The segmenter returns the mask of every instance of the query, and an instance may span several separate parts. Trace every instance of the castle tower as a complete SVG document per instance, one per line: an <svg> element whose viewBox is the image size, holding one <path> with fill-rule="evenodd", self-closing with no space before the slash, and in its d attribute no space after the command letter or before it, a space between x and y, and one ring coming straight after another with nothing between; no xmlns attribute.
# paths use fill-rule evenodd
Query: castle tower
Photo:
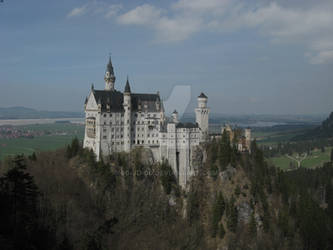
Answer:
<svg viewBox="0 0 333 250"><path fill-rule="evenodd" d="M251 130L250 128L246 128L244 132L246 143L247 148L250 152L251 140Z"/></svg>
<svg viewBox="0 0 333 250"><path fill-rule="evenodd" d="M210 109L207 106L208 97L203 93L201 93L198 97L198 106L195 110L196 118L196 122L201 130L202 136L208 135L208 122Z"/></svg>
<svg viewBox="0 0 333 250"><path fill-rule="evenodd" d="M129 152L131 149L131 94L130 85L127 76L127 79L124 91L124 98L123 102L124 110L124 150L125 152Z"/></svg>
<svg viewBox="0 0 333 250"><path fill-rule="evenodd" d="M177 124L178 123L179 123L178 117L178 113L175 109L174 112L172 114L172 121Z"/></svg>
<svg viewBox="0 0 333 250"><path fill-rule="evenodd" d="M109 58L109 62L108 62L104 79L105 81L105 90L113 91L114 90L115 80L116 79L115 77L113 68L111 60L111 55Z"/></svg>

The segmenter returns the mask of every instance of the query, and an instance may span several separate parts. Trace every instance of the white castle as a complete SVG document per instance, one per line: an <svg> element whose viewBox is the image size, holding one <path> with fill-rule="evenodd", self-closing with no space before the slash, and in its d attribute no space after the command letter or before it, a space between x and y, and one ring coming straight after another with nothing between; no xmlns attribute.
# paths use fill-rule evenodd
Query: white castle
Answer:
<svg viewBox="0 0 333 250"><path fill-rule="evenodd" d="M155 94L148 94L132 93L128 79L127 79L124 92L115 90L115 80L116 80L110 56L104 79L105 81L105 90L95 90L93 84L90 93L85 102L85 128L84 147L92 149L96 155L98 160L115 152L129 152L136 147L143 147L151 150L155 161L167 160L171 166L180 186L185 187L190 177L195 174L193 165L194 157L194 152L198 146L208 138L208 121L210 109L206 106L208 98L202 92L198 97L198 106L195 110L196 119L196 123L179 123L177 110L173 112L170 118L166 118L162 100L158 92Z"/></svg>

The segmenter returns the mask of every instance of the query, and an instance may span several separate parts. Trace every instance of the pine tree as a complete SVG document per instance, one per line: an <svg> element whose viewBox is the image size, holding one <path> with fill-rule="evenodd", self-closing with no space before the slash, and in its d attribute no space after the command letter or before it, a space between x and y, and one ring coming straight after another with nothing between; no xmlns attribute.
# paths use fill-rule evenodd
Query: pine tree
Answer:
<svg viewBox="0 0 333 250"><path fill-rule="evenodd" d="M211 221L211 235L212 237L216 237L216 235L219 229L219 223L223 215L225 208L225 204L223 196L221 192L219 192L213 204L212 210Z"/></svg>
<svg viewBox="0 0 333 250"><path fill-rule="evenodd" d="M256 236L257 232L257 227L255 218L254 213L254 211L251 215L249 225L249 229L250 233L252 236Z"/></svg>
<svg viewBox="0 0 333 250"><path fill-rule="evenodd" d="M230 231L235 232L236 232L238 221L238 212L237 208L234 204L235 200L233 196L232 196L228 205L228 211L229 209L227 220L227 226Z"/></svg>
<svg viewBox="0 0 333 250"><path fill-rule="evenodd" d="M218 175L218 166L217 168L216 164L212 163L212 164L210 168L210 175L215 181Z"/></svg>
<svg viewBox="0 0 333 250"><path fill-rule="evenodd" d="M225 208L225 202L222 192L219 192L218 196L217 197L217 207L219 218L220 220L222 216L223 216Z"/></svg>
<svg viewBox="0 0 333 250"><path fill-rule="evenodd" d="M163 161L161 165L160 172L161 170L161 182L163 187L166 194L170 194L172 189L173 184L176 183L176 180L170 165L165 161Z"/></svg>
<svg viewBox="0 0 333 250"><path fill-rule="evenodd" d="M330 157L330 161L333 162L333 149L332 147Z"/></svg>
<svg viewBox="0 0 333 250"><path fill-rule="evenodd" d="M234 192L237 198L239 196L241 192L240 187L237 183L235 190L235 192Z"/></svg>
<svg viewBox="0 0 333 250"><path fill-rule="evenodd" d="M229 135L227 131L224 131L222 135L221 143L220 148L219 158L222 170L225 170L227 166L230 162L231 152L230 140Z"/></svg>
<svg viewBox="0 0 333 250"><path fill-rule="evenodd" d="M219 238L222 239L223 239L225 234L225 230L222 222L221 224L220 222L219 227Z"/></svg>

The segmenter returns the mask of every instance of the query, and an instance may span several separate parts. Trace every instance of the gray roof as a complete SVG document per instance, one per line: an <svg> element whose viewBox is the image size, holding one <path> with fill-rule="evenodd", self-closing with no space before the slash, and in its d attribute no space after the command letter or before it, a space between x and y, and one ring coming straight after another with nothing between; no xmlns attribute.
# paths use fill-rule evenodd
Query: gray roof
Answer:
<svg viewBox="0 0 333 250"><path fill-rule="evenodd" d="M102 111L107 111L107 103L110 107L110 110L116 112L120 112L124 110L123 105L123 93L116 91L94 90L93 93L96 100L98 104L101 104L101 107Z"/></svg>
<svg viewBox="0 0 333 250"><path fill-rule="evenodd" d="M127 79L124 92L129 93L131 92L130 85L128 80L128 76Z"/></svg>
<svg viewBox="0 0 333 250"><path fill-rule="evenodd" d="M123 102L123 93L119 91L113 90L115 91L103 90L93 90L94 96L98 104L101 104L102 111L107 111L107 105L111 106L110 107L110 111L115 112L120 112L124 111ZM139 105L141 105L141 110L144 111L146 110L145 105L148 112L158 112L156 103L161 103L160 96L157 94L147 94L131 93L131 99L132 111L139 111ZM160 107L161 109L161 104Z"/></svg>
<svg viewBox="0 0 333 250"><path fill-rule="evenodd" d="M202 98L207 98L207 97L202 91L201 94L197 97Z"/></svg>
<svg viewBox="0 0 333 250"><path fill-rule="evenodd" d="M197 123L178 123L176 126L176 128L197 128L199 127Z"/></svg>
<svg viewBox="0 0 333 250"><path fill-rule="evenodd" d="M134 93L132 94L131 95L131 99L132 109L133 111L137 111L139 109L139 105L141 105L141 110L145 110L145 104L147 107L147 111L152 112L157 112L160 110L157 110L156 103L161 103L160 96L157 94L146 94Z"/></svg>

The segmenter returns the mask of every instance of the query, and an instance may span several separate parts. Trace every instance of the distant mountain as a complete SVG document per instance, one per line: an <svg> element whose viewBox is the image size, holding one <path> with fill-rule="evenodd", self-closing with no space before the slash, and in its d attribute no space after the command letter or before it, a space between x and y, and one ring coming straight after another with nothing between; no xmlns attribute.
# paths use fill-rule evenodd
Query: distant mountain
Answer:
<svg viewBox="0 0 333 250"><path fill-rule="evenodd" d="M238 126L242 126L258 127L280 125L320 125L321 121L326 118L326 115L280 115L258 114L227 114L211 113L209 119L210 124L224 124L222 123L237 124ZM184 122L193 122L195 119L195 113L185 113L180 119Z"/></svg>
<svg viewBox="0 0 333 250"><path fill-rule="evenodd" d="M305 134L294 137L293 140L308 140L317 139L332 138L333 136L333 112L332 112L327 119L323 121L321 125L313 129L307 131Z"/></svg>
<svg viewBox="0 0 333 250"><path fill-rule="evenodd" d="M83 113L79 112L75 112L55 111L41 111L30 108L23 107L17 106L19 107L9 107L1 108L0 106L0 119L4 120L5 119L34 119L53 118L79 118L83 117Z"/></svg>

